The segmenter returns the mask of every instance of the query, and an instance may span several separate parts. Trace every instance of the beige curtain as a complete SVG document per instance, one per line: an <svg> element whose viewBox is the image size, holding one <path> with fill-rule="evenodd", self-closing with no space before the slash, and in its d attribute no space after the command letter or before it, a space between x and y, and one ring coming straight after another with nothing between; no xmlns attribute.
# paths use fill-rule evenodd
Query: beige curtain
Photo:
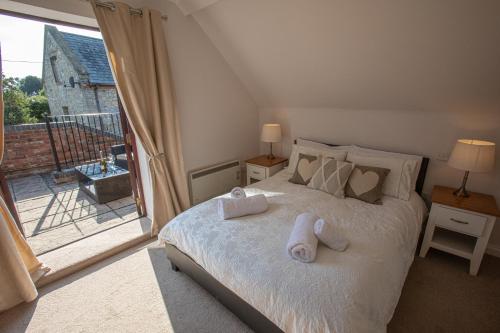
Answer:
<svg viewBox="0 0 500 333"><path fill-rule="evenodd" d="M128 5L114 2L115 10L98 6L92 1L93 8L108 52L108 56L117 85L117 89L134 132L142 144L148 156L154 200L152 234L157 234L163 225L189 206L189 200L180 139L178 117L174 102L167 49L164 33L165 24L159 12L143 8L142 15L130 14Z"/></svg>
<svg viewBox="0 0 500 333"><path fill-rule="evenodd" d="M19 230L16 225L15 221L4 201L2 196L0 196L0 312L5 310L23 301L33 301L38 295L34 282L46 273L48 269L43 267L34 254ZM2 160L4 149L4 111L2 87L2 83L0 78L0 161ZM0 73L1 71L1 61L0 63Z"/></svg>

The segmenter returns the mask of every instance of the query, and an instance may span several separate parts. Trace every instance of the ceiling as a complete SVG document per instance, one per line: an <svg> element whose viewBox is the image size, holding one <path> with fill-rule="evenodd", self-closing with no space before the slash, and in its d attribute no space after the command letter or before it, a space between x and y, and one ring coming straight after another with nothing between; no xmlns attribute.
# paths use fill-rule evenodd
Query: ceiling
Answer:
<svg viewBox="0 0 500 333"><path fill-rule="evenodd" d="M175 3L185 15L188 15L201 10L219 1L220 0L170 0L170 1Z"/></svg>
<svg viewBox="0 0 500 333"><path fill-rule="evenodd" d="M500 1L474 0L308 0L174 0L193 5L185 13L191 13L245 85L260 107L317 107L359 109L430 110L469 106L489 108L500 106Z"/></svg>

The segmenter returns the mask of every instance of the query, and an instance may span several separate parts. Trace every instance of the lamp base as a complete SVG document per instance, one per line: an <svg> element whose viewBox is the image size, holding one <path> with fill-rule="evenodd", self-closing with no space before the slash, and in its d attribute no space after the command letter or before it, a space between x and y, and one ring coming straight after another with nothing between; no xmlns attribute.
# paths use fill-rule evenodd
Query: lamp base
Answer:
<svg viewBox="0 0 500 333"><path fill-rule="evenodd" d="M270 152L267 156L267 159L271 160L275 158L275 157L272 152L272 143L270 143Z"/></svg>
<svg viewBox="0 0 500 333"><path fill-rule="evenodd" d="M466 187L461 187L459 188L452 193L457 197L461 197L466 198L470 196L468 192L465 188Z"/></svg>
<svg viewBox="0 0 500 333"><path fill-rule="evenodd" d="M454 191L453 193L456 197L460 197L464 198L469 197L469 194L467 190L466 189L466 185L469 173L469 171L466 171L464 175L464 176L461 187Z"/></svg>

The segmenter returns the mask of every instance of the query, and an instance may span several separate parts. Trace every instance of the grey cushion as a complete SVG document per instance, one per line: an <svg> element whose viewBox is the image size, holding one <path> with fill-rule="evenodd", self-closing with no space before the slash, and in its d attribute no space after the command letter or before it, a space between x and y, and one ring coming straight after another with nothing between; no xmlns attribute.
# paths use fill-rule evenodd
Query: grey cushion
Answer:
<svg viewBox="0 0 500 333"><path fill-rule="evenodd" d="M383 195L382 191L382 187L385 180L390 171L390 169L368 166L356 165L351 173L351 174L345 188L345 193L347 197L355 198L373 204L381 204L381 199Z"/></svg>
<svg viewBox="0 0 500 333"><path fill-rule="evenodd" d="M330 158L323 158L321 167L316 171L308 185L309 187L323 191L333 195L339 198L344 198L344 188L354 165L350 162L340 161Z"/></svg>
<svg viewBox="0 0 500 333"><path fill-rule="evenodd" d="M128 162L127 155L125 154L120 154L116 156L116 159L115 164L120 167L124 169L128 170Z"/></svg>
<svg viewBox="0 0 500 333"><path fill-rule="evenodd" d="M311 178L319 167L321 162L320 157L311 155L308 155L300 153L296 167L293 176L289 180L289 182L297 184L306 185L308 184Z"/></svg>

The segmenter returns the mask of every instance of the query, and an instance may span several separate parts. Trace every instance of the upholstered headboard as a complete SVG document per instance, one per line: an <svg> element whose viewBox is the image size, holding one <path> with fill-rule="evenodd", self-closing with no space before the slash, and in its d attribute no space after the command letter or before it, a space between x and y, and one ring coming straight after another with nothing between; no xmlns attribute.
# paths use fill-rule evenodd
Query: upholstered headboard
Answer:
<svg viewBox="0 0 500 333"><path fill-rule="evenodd" d="M429 162L429 158L427 157L423 157L419 172L417 179L415 191L420 195L422 195L422 192L425 180L427 170ZM307 139L308 141L312 141L330 146L334 147L339 145L334 144L316 141ZM294 144L296 144L298 140L294 140Z"/></svg>

